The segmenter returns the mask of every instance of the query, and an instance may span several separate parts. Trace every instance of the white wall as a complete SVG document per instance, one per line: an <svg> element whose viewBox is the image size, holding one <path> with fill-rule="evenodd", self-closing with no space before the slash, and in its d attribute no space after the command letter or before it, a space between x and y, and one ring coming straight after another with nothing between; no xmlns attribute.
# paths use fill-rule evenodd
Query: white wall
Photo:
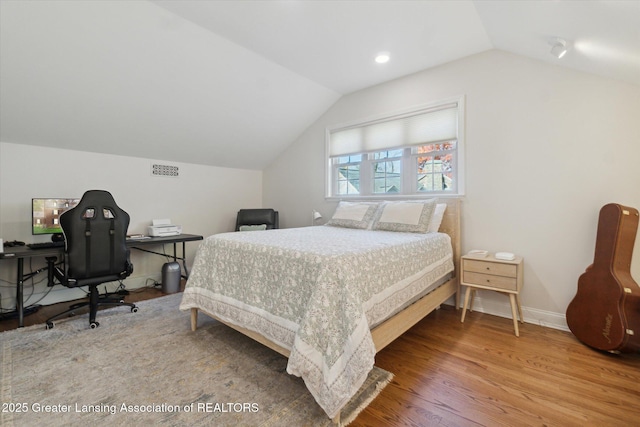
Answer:
<svg viewBox="0 0 640 427"><path fill-rule="evenodd" d="M185 233L207 236L217 233L234 230L237 211L242 208L261 207L262 189L262 172L258 171L224 168L130 157L100 154L1 142L0 147L0 237L6 241L17 240L26 242L47 241L47 236L31 236L31 197L81 197L85 190L103 189L111 192L119 206L128 212L131 218L129 231L144 233L151 220L158 218L170 218L174 224L181 224ZM129 289L145 285L147 278L160 279L161 266L166 261L164 257L132 251L134 274L124 282ZM16 270L15 261L3 260L0 264L0 289L2 308L7 309L15 307L15 292ZM45 304L84 295L77 290L56 286L40 303ZM156 177L151 175L151 163L179 166L180 178ZM37 300L49 289L43 284L38 284L27 304ZM187 259L190 266L199 242L187 243ZM32 267L36 269L44 265L44 260L35 258ZM25 295L31 295L31 282L25 284ZM36 276L36 281L46 279L46 273ZM167 244L167 252L173 249Z"/></svg>
<svg viewBox="0 0 640 427"><path fill-rule="evenodd" d="M264 171L264 205L281 211L283 227L310 225L312 209L318 209L327 220L337 204L324 199L325 127L405 109L410 107L461 95L466 97L466 195L463 203L462 238L463 252L474 248L517 253L525 257L525 285L521 296L526 321L566 329L564 313L576 290L578 277L592 261L599 208L607 203L614 202L640 208L640 167L640 87L558 67L500 51L489 51L345 96L300 136L294 144ZM508 298L485 290L474 304L476 309L510 317ZM636 254L631 273L640 280L640 252L636 241Z"/></svg>

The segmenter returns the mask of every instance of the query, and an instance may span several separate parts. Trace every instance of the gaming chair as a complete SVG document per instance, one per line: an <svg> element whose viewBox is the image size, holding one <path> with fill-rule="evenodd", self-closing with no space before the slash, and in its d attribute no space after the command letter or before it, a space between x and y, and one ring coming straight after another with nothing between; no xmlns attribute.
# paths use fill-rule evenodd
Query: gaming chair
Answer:
<svg viewBox="0 0 640 427"><path fill-rule="evenodd" d="M72 288L88 286L89 300L83 303L72 305L69 309L46 320L47 330L53 327L53 320L66 314L71 314L80 307L89 306L89 324L92 329L100 325L95 319L98 307L104 305L113 306L128 305L133 313L137 311L135 304L125 302L121 299L100 298L97 286L104 283L123 280L133 272L133 266L130 261L130 251L126 244L126 235L130 219L129 214L117 206L110 192L100 190L86 191L78 205L61 214L60 223L65 240L65 252L63 262L56 264L56 257L48 257L49 275L49 285L53 286L55 277L62 285Z"/></svg>

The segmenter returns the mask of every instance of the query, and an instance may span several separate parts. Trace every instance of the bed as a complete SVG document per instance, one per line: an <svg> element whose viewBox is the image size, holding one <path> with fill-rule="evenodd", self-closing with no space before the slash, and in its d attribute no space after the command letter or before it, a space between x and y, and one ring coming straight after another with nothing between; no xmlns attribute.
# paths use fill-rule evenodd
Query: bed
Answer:
<svg viewBox="0 0 640 427"><path fill-rule="evenodd" d="M457 271L460 248L460 200L446 199L436 203L447 205L438 232L409 232L392 221L391 209L403 203L412 209L421 209L421 218L432 217L436 207L435 201L412 201L387 203L351 204L345 220L334 215L327 225L289 229L227 233L210 236L199 247L180 307L191 312L191 326L195 331L199 311L216 319L288 357L287 373L302 377L311 393L330 418L339 420L340 410L358 390L373 366L375 354L448 299L454 297L455 306L459 305ZM353 223L354 208L367 211L363 221ZM340 203L337 211L347 204Z"/></svg>

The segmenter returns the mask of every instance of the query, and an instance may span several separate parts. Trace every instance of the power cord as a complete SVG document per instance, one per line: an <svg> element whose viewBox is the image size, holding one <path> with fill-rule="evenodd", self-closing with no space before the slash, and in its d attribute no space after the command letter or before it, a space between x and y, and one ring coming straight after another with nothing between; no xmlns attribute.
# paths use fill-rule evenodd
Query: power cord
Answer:
<svg viewBox="0 0 640 427"><path fill-rule="evenodd" d="M145 287L155 288L161 286L161 283L153 279L149 278L148 278L145 283ZM148 285L148 284L151 280L151 286Z"/></svg>
<svg viewBox="0 0 640 427"><path fill-rule="evenodd" d="M118 287L114 293L118 293L117 294L122 296L127 295L131 294L130 293L126 288L126 287L123 281L121 280L119 281L119 285Z"/></svg>
<svg viewBox="0 0 640 427"><path fill-rule="evenodd" d="M33 281L35 276L47 270L47 266L34 270L30 258L29 267L29 272L26 276L26 280L23 286L26 285L30 287L30 294L25 298L23 294L23 312L25 315L33 313L39 310L41 307L38 303L42 301L48 295L52 288L50 288L36 301L27 305L27 303L34 294L36 285L40 284L45 280L44 278L37 282ZM2 296L0 293L0 319L12 318L17 316L17 310L14 308L10 309L2 308ZM3 287L10 287L14 288L18 284L0 278L0 282L6 283L10 285L0 285Z"/></svg>

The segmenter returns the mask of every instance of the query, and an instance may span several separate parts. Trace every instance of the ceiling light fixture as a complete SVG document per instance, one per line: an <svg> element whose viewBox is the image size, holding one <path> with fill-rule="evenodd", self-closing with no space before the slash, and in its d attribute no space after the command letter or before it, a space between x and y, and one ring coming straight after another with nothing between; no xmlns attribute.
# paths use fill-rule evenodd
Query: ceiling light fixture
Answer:
<svg viewBox="0 0 640 427"><path fill-rule="evenodd" d="M389 52L381 52L377 54L375 58L375 62L381 64L386 63L390 60L390 56Z"/></svg>
<svg viewBox="0 0 640 427"><path fill-rule="evenodd" d="M559 59L561 59L567 52L567 44L565 40L560 38L555 38L550 41L552 48L550 52L551 54Z"/></svg>

